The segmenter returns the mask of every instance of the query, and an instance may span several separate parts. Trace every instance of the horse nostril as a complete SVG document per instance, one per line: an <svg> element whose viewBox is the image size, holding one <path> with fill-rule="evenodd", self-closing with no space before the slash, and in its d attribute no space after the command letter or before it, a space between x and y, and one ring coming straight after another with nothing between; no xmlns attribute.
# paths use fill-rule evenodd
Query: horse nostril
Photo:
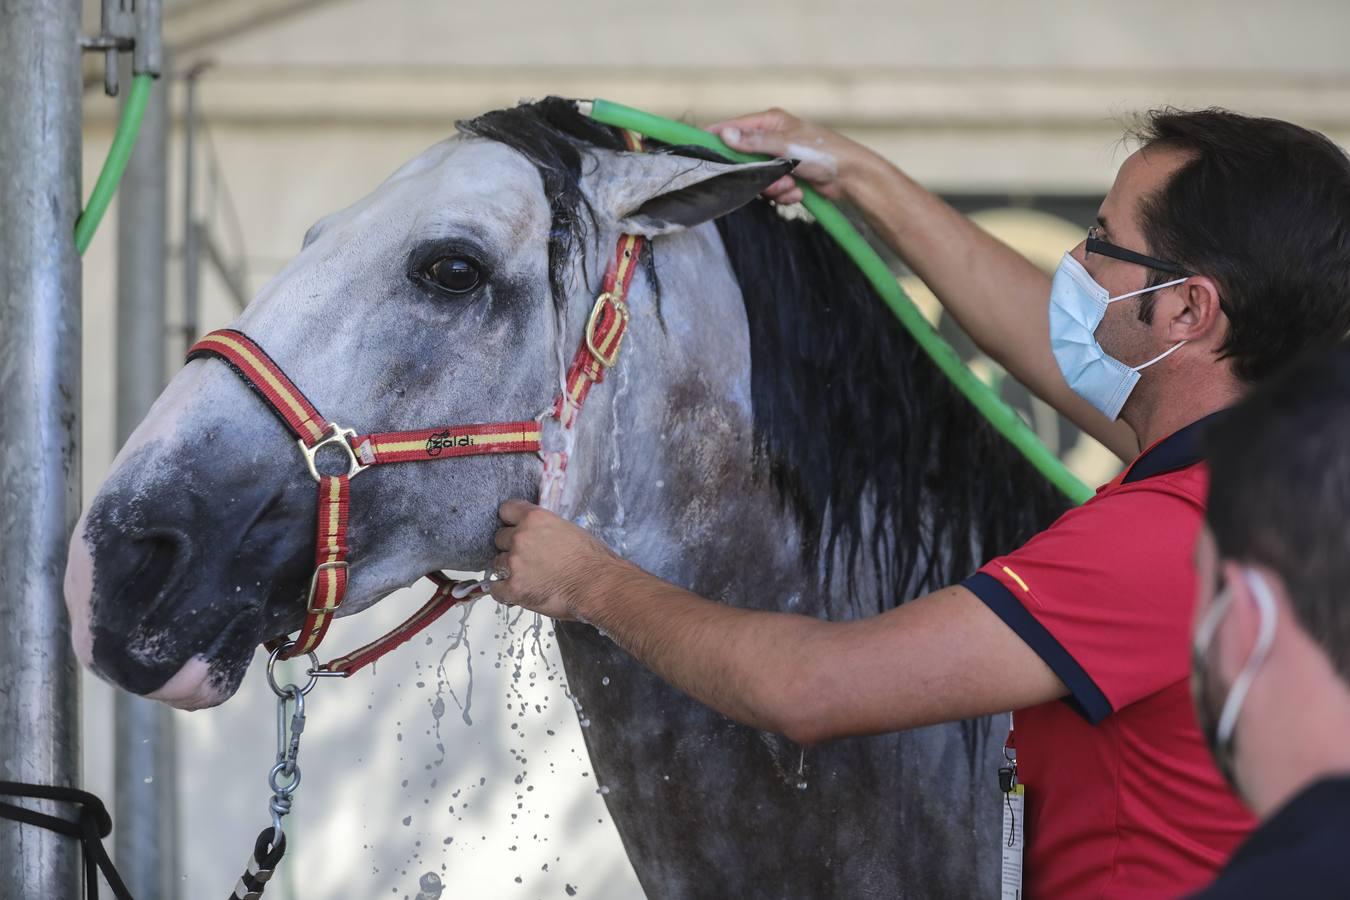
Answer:
<svg viewBox="0 0 1350 900"><path fill-rule="evenodd" d="M160 688L182 667L182 655L164 637L172 633L171 623L177 618L175 606L180 598L182 573L191 550L185 535L177 530L160 528L103 540L95 549L95 602L91 624L93 661L97 670L123 687L141 695Z"/></svg>
<svg viewBox="0 0 1350 900"><path fill-rule="evenodd" d="M147 611L157 605L158 601L170 593L168 589L175 573L175 567L186 549L186 542L180 535L170 532L159 532L141 538L132 542L131 551L128 555L130 560L135 560L134 567L125 578L122 594L127 601L129 610Z"/></svg>

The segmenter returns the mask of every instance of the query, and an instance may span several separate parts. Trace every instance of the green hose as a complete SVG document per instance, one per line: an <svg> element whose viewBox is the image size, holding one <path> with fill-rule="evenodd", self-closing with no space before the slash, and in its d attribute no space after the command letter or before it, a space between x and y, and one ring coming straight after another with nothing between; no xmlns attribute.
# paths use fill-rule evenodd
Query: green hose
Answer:
<svg viewBox="0 0 1350 900"><path fill-rule="evenodd" d="M1011 408L969 370L950 345L937 332L908 297L883 260L834 204L803 184L803 204L865 274L883 300L938 367L1004 437L1016 447L1037 470L1076 503L1083 503L1095 493L1074 476ZM729 149L717 136L693 126L600 99L593 100L589 116L602 123L630 130L672 145L696 145L708 148L735 162L755 162L766 158Z"/></svg>
<svg viewBox="0 0 1350 900"><path fill-rule="evenodd" d="M154 80L153 75L141 74L133 78L110 149L87 205L75 224L75 240L77 251L83 256L114 196L134 148Z"/></svg>

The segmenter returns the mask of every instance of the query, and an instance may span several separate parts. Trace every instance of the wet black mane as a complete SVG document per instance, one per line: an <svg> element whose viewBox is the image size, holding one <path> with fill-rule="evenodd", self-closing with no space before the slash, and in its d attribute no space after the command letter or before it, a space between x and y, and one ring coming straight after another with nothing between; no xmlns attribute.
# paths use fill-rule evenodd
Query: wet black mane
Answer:
<svg viewBox="0 0 1350 900"><path fill-rule="evenodd" d="M860 551L870 548L877 578L892 601L963 578L985 558L1024 542L1068 503L1010 447L948 382L886 308L861 273L823 230L805 221L784 219L773 205L759 199L716 223L744 297L751 338L753 411L757 445L774 485L796 516L807 538L808 565L823 546L827 565L841 558L854 578ZM503 142L537 164L553 214L550 258L554 295L562 303L562 277L569 260L590 231L592 214L579 186L588 146L624 150L619 132L580 115L570 101L551 98L460 123L463 132Z"/></svg>

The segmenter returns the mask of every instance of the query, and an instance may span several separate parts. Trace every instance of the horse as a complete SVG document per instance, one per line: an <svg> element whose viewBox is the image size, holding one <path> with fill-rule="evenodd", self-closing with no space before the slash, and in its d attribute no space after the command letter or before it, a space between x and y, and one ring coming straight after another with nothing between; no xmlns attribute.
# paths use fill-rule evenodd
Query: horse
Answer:
<svg viewBox="0 0 1350 900"><path fill-rule="evenodd" d="M1025 541L1067 505L940 374L831 239L812 222L758 196L791 162L728 163L690 146L631 149L620 131L590 120L569 100L550 98L458 122L456 134L401 167L366 198L312 226L298 255L261 291L232 326L259 343L321 410L359 429L413 429L436 423L539 418L544 451L568 441L567 481L554 507L646 570L719 602L834 619L864 618L969 574L982 559ZM975 897L997 892L1002 795L996 786L1001 734L989 718L805 747L732 721L671 689L589 624L560 622L556 634L568 684L590 719L586 744L622 843L650 897ZM75 646L82 662L119 687L187 709L221 704L236 690L258 644L301 626L314 560L315 491L290 435L225 364L196 358L177 373L123 448L75 530L65 584ZM430 466L383 466L351 484L348 591L340 614L356 613L431 570L484 568L502 499L539 496L543 454L475 456ZM630 315L622 353L566 436L549 414L621 234L646 237L627 299Z"/></svg>

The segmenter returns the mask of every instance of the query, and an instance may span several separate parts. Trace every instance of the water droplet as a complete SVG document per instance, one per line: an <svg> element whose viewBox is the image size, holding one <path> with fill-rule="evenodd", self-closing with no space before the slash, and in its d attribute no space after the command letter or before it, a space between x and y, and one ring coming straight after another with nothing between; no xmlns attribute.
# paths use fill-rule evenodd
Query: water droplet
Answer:
<svg viewBox="0 0 1350 900"><path fill-rule="evenodd" d="M569 896L576 896L577 892L576 888L569 884L565 884L565 893Z"/></svg>
<svg viewBox="0 0 1350 900"><path fill-rule="evenodd" d="M796 786L798 790L805 791L808 787L808 783L805 781L799 781Z"/></svg>
<svg viewBox="0 0 1350 900"><path fill-rule="evenodd" d="M405 826L410 826L413 816L409 815L402 820L402 824Z"/></svg>
<svg viewBox="0 0 1350 900"><path fill-rule="evenodd" d="M437 874L433 872L427 872L420 877L419 882L420 891L414 900L439 900L444 890L443 883Z"/></svg>
<svg viewBox="0 0 1350 900"><path fill-rule="evenodd" d="M608 676L604 676L601 682L603 686L608 686L610 683L610 679Z"/></svg>

